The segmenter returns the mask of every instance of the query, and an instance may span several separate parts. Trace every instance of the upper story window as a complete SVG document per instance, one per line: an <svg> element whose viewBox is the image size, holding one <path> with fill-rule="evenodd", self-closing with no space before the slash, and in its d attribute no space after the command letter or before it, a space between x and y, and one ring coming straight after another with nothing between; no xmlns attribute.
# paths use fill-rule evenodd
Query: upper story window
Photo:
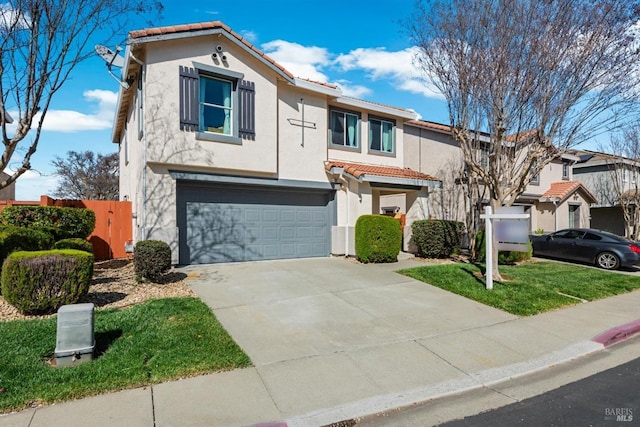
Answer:
<svg viewBox="0 0 640 427"><path fill-rule="evenodd" d="M242 79L244 74L203 64L193 63L197 68L179 66L180 112L180 129L197 133L195 138L220 142L241 143L243 139L255 139L255 84Z"/></svg>
<svg viewBox="0 0 640 427"><path fill-rule="evenodd" d="M394 153L395 149L394 132L395 122L392 121L374 118L369 118L369 151L376 151L384 153Z"/></svg>
<svg viewBox="0 0 640 427"><path fill-rule="evenodd" d="M567 180L569 179L569 165L567 162L563 162L562 165L562 179Z"/></svg>
<svg viewBox="0 0 640 427"><path fill-rule="evenodd" d="M340 146L348 148L359 149L360 145L360 116L355 113L338 110L330 110L330 145L336 146Z"/></svg>
<svg viewBox="0 0 640 427"><path fill-rule="evenodd" d="M540 183L540 174L538 170L537 169L538 167L537 160L534 160L531 166L531 172L534 173L534 174L530 182L530 184L535 185L539 185Z"/></svg>
<svg viewBox="0 0 640 427"><path fill-rule="evenodd" d="M200 76L200 117L199 130L205 132L212 132L227 135L233 135L233 130L232 126L233 120L233 108L232 91L233 85L231 81L205 76Z"/></svg>

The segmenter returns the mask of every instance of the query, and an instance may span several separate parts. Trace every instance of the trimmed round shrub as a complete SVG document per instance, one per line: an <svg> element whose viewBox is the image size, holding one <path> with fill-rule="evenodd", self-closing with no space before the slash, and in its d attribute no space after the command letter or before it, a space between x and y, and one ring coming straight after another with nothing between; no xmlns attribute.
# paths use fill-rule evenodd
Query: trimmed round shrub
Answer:
<svg viewBox="0 0 640 427"><path fill-rule="evenodd" d="M9 226L0 226L0 265L10 253L21 250L34 251L51 249L54 240L51 234L35 229L31 229L23 227Z"/></svg>
<svg viewBox="0 0 640 427"><path fill-rule="evenodd" d="M356 255L359 260L364 263L384 263L397 262L397 258L401 248L402 240L402 232L399 220L388 216L376 215L364 215L359 217L356 223L355 234L355 243Z"/></svg>
<svg viewBox="0 0 640 427"><path fill-rule="evenodd" d="M95 214L92 210L81 208L42 206L7 206L0 214L0 220L5 224L23 227L52 229L55 234L56 240L64 238L81 238L86 239L94 230L96 221Z"/></svg>
<svg viewBox="0 0 640 427"><path fill-rule="evenodd" d="M82 251L67 249L69 250L58 250L27 252L23 251L15 252L8 256L3 265L0 280L3 298L23 314L30 315L48 314L56 312L61 306L68 304L74 304L86 297L92 279L94 258L92 254Z"/></svg>
<svg viewBox="0 0 640 427"><path fill-rule="evenodd" d="M512 265L530 259L532 256L533 251L531 242L529 240L527 252L511 251L498 251L498 263L501 265ZM476 235L475 246L476 259L475 262L481 263L486 261L486 247L484 230L479 230Z"/></svg>
<svg viewBox="0 0 640 427"><path fill-rule="evenodd" d="M412 234L412 240L418 248L418 255L427 258L445 258L459 252L464 228L464 224L460 222L448 220L419 220L413 222L411 226Z"/></svg>
<svg viewBox="0 0 640 427"><path fill-rule="evenodd" d="M53 249L74 249L83 251L93 253L93 244L89 241L84 239L78 238L71 238L67 239L63 239L58 241L53 244Z"/></svg>
<svg viewBox="0 0 640 427"><path fill-rule="evenodd" d="M162 241L156 240L145 240L137 242L134 248L134 263L135 273L139 278L146 279L153 281L157 280L171 268L171 250L168 244Z"/></svg>

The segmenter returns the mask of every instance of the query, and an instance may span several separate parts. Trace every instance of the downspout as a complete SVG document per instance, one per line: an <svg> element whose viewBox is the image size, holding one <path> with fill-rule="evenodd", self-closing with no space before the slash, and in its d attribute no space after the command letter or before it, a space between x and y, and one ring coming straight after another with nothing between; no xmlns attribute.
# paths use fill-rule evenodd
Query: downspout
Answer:
<svg viewBox="0 0 640 427"><path fill-rule="evenodd" d="M147 217L146 213L147 195L147 153L146 132L144 118L144 95L145 87L144 83L146 76L146 65L134 57L133 54L130 54L132 59L141 65L140 78L140 89L138 94L139 98L139 128L142 135L138 135L139 139L141 137L143 155L142 156L142 212L142 240L147 240L148 231L147 228Z"/></svg>
<svg viewBox="0 0 640 427"><path fill-rule="evenodd" d="M346 202L346 209L345 242L345 257L349 257L349 218L350 208L349 197L348 182L343 176L344 171L343 169L340 173L338 180L345 182L344 183Z"/></svg>
<svg viewBox="0 0 640 427"><path fill-rule="evenodd" d="M558 220L557 203L557 199L553 198L552 202L554 206L554 231L558 231Z"/></svg>

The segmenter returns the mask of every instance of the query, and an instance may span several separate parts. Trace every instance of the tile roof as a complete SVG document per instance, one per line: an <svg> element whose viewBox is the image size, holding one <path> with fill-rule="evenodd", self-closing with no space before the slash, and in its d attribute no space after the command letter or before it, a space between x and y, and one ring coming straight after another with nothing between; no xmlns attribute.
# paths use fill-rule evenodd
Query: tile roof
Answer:
<svg viewBox="0 0 640 427"><path fill-rule="evenodd" d="M411 120L406 123L422 127L440 131L447 132L451 132L451 127L448 125L441 124L433 122L431 122L420 120Z"/></svg>
<svg viewBox="0 0 640 427"><path fill-rule="evenodd" d="M538 133L537 129L529 129L531 130L523 131L507 135L504 136L504 141L509 142L513 142L517 141L524 142L531 137L532 137Z"/></svg>
<svg viewBox="0 0 640 427"><path fill-rule="evenodd" d="M365 175L369 175L409 179L415 179L429 181L439 181L438 179L430 175L412 170L413 169L387 166L353 163L338 161L327 161L325 164L325 168L328 172L333 168L343 168L345 172L357 178L359 178Z"/></svg>
<svg viewBox="0 0 640 427"><path fill-rule="evenodd" d="M578 190L581 189L585 192L587 196L593 200L594 203L597 200L593 194L579 181L563 181L557 182L551 184L550 188L542 195L541 199L557 199L561 201L565 199Z"/></svg>
<svg viewBox="0 0 640 427"><path fill-rule="evenodd" d="M295 76L248 41L242 36L220 21L214 21L210 22L206 22L171 26L159 27L136 30L129 32L129 41L135 43L135 40L153 36L161 36L182 33L188 33L207 30L221 29L228 33L254 52L268 62L277 68L290 78L293 79Z"/></svg>

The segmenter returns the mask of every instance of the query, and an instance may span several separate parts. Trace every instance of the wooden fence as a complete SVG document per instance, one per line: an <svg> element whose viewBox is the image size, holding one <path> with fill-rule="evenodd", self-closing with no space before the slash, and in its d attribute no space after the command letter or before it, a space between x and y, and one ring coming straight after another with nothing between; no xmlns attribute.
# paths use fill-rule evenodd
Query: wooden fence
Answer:
<svg viewBox="0 0 640 427"><path fill-rule="evenodd" d="M26 201L0 200L0 212L7 206L50 206L84 208L94 210L96 218L96 227L88 239L93 245L94 255L97 260L102 260L118 258L124 258L130 255L125 251L125 243L132 241L132 224L131 201L73 200L61 200L53 199L47 196L41 196L40 201Z"/></svg>

